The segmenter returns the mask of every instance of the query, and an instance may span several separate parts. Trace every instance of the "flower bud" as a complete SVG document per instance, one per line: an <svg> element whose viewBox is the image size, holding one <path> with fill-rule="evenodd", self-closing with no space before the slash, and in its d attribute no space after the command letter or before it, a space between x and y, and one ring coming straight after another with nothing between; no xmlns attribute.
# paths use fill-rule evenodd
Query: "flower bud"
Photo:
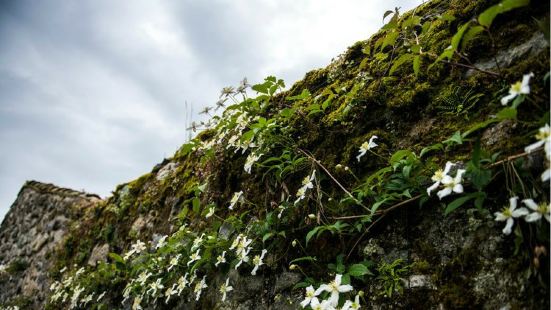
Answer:
<svg viewBox="0 0 551 310"><path fill-rule="evenodd" d="M317 218L316 217L316 215L314 214L310 214L309 213L308 218L313 219Z"/></svg>

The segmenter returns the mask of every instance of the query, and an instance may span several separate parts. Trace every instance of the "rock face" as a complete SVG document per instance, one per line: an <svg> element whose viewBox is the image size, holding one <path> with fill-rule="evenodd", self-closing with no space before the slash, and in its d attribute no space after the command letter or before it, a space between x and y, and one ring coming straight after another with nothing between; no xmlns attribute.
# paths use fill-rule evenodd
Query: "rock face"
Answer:
<svg viewBox="0 0 551 310"><path fill-rule="evenodd" d="M95 204L101 199L97 196L34 181L28 181L24 185L3 221L0 227L0 264L6 267L5 271L0 273L0 303L17 297L21 305L38 308L42 306L49 289L50 282L48 273L54 261L51 256L54 250L58 248L65 236L69 227L77 219L82 208L87 208Z"/></svg>

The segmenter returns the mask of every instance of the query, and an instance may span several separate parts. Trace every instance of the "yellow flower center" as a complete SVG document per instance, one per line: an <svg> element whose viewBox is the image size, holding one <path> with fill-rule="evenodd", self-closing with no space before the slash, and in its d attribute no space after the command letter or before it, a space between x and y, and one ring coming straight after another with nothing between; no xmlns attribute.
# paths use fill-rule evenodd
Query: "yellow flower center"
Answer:
<svg viewBox="0 0 551 310"><path fill-rule="evenodd" d="M511 86L511 92L516 93L520 93L522 86L522 85L521 81L519 81L517 82Z"/></svg>

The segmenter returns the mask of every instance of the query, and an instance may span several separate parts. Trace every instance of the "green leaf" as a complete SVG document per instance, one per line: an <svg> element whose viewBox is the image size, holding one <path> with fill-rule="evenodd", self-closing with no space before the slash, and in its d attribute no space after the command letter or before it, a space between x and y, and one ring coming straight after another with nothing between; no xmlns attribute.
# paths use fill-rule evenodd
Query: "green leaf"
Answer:
<svg viewBox="0 0 551 310"><path fill-rule="evenodd" d="M416 55L413 60L413 67L414 73L416 77L419 75L420 69L420 61L421 63L420 55Z"/></svg>
<svg viewBox="0 0 551 310"><path fill-rule="evenodd" d="M443 13L445 14L442 14L439 18L442 20L450 22L455 20L456 18L452 15L448 13Z"/></svg>
<svg viewBox="0 0 551 310"><path fill-rule="evenodd" d="M385 47L391 45L392 47L395 43L397 38L398 38L399 32L397 31L391 31L385 36L380 49L383 50L384 50Z"/></svg>
<svg viewBox="0 0 551 310"><path fill-rule="evenodd" d="M528 5L531 2L528 0L504 0L502 2L487 9L479 15L478 20L479 24L487 28L489 28L493 22L497 15L501 14L514 9Z"/></svg>
<svg viewBox="0 0 551 310"><path fill-rule="evenodd" d="M443 149L443 145L442 143L439 143L423 148L420 153L420 157L424 157L423 156L431 151L436 150L441 150Z"/></svg>
<svg viewBox="0 0 551 310"><path fill-rule="evenodd" d="M349 267L348 272L351 276L356 277L360 277L370 273L368 269L365 265L361 264L354 264Z"/></svg>
<svg viewBox="0 0 551 310"><path fill-rule="evenodd" d="M460 145L463 144L463 137L460 132L461 131L456 131L450 138L442 142L448 144L454 143Z"/></svg>
<svg viewBox="0 0 551 310"><path fill-rule="evenodd" d="M310 231L308 233L306 236L306 244L307 246L309 242L312 237L318 232L320 228L323 228L320 226L318 226L316 227Z"/></svg>
<svg viewBox="0 0 551 310"><path fill-rule="evenodd" d="M389 163L393 166L403 159L406 158L409 160L414 160L416 159L416 155L411 151L406 149L402 150L399 150L394 153L391 157Z"/></svg>
<svg viewBox="0 0 551 310"><path fill-rule="evenodd" d="M504 108L497 113L496 116L499 120L516 119L517 115L517 109L509 107L505 108Z"/></svg>
<svg viewBox="0 0 551 310"><path fill-rule="evenodd" d="M470 27L466 33L464 34L463 39L461 42L461 50L465 50L465 49L470 41L471 41L483 31L484 31L484 27L478 25L476 26Z"/></svg>
<svg viewBox="0 0 551 310"><path fill-rule="evenodd" d="M466 23L460 27L454 36L452 37L451 44L453 51L456 51L463 36L470 24L470 22L468 22Z"/></svg>
<svg viewBox="0 0 551 310"><path fill-rule="evenodd" d="M309 98L311 95L311 94L308 89L304 89L301 93L301 94L294 96L286 97L286 99L291 101L302 100Z"/></svg>
<svg viewBox="0 0 551 310"><path fill-rule="evenodd" d="M262 241L263 243L268 239L274 235L274 233L272 232L271 232L264 234L264 236L262 237Z"/></svg>
<svg viewBox="0 0 551 310"><path fill-rule="evenodd" d="M387 10L383 15L383 20L388 16L393 13L395 12L392 10Z"/></svg>
<svg viewBox="0 0 551 310"><path fill-rule="evenodd" d="M119 255L115 253L109 253L108 256L115 262L120 263L124 265L125 263L124 259Z"/></svg>
<svg viewBox="0 0 551 310"><path fill-rule="evenodd" d="M313 262L317 261L317 258L315 257L310 256L306 256L304 257L296 258L289 262L289 264L293 264L299 262L306 261Z"/></svg>
<svg viewBox="0 0 551 310"><path fill-rule="evenodd" d="M468 201L472 199L481 197L481 195L485 195L485 193L481 192L475 192L477 193L472 193L458 198L453 201L449 204L447 206L444 212L446 216L447 215L463 205Z"/></svg>
<svg viewBox="0 0 551 310"><path fill-rule="evenodd" d="M404 54L399 57L399 58L395 60L389 72L389 75L392 75L398 68L400 66L413 58L413 55L411 54Z"/></svg>
<svg viewBox="0 0 551 310"><path fill-rule="evenodd" d="M199 214L200 208L200 199L198 197L194 197L192 200L192 209L195 214Z"/></svg>

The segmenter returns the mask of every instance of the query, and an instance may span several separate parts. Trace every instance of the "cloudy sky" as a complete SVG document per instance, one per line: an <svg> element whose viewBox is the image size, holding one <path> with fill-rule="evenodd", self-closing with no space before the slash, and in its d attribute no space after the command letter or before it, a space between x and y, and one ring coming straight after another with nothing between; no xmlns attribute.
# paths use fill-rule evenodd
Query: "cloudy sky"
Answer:
<svg viewBox="0 0 551 310"><path fill-rule="evenodd" d="M399 5L404 10L419 4L422 0L207 0L160 1L138 0L85 0L81 1L61 0L42 1L0 0L0 191L0 221L7 211L25 180L36 180L107 196L117 184L131 180L147 172L165 157L169 157L186 140L185 119L200 119L196 114L203 106L215 104L222 87L236 84L245 76L253 83L260 82L266 75L274 75L285 80L288 85L302 78L307 71L324 66L354 42L367 38L382 26L382 13ZM185 102L192 106L194 113L190 114Z"/></svg>

